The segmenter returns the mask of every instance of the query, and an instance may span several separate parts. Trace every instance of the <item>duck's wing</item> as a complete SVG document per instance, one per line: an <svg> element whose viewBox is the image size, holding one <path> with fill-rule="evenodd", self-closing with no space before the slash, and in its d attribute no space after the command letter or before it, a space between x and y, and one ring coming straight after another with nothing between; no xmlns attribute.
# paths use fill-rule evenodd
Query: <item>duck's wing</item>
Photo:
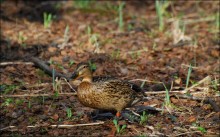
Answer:
<svg viewBox="0 0 220 137"><path fill-rule="evenodd" d="M106 82L105 81L103 85L105 85L104 88L105 91L114 96L118 96L118 98L125 98L131 101L132 101L130 105L132 106L133 105L137 103L142 100L143 96L143 93L141 88L137 85L136 85L133 83L128 82L120 80L110 80Z"/></svg>
<svg viewBox="0 0 220 137"><path fill-rule="evenodd" d="M106 82L110 84L112 83L112 84L120 86L125 86L130 87L133 91L138 92L142 92L142 91L141 87L133 83L126 81L117 79L117 78L110 76L94 76L93 78L93 82L97 82L97 83L101 82L105 82L106 84ZM118 85L119 84L121 85Z"/></svg>

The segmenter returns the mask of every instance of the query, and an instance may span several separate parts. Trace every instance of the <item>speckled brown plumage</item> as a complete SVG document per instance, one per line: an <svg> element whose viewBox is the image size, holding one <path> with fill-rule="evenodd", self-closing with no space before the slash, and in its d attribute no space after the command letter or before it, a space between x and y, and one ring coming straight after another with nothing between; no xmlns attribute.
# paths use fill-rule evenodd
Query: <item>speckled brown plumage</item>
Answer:
<svg viewBox="0 0 220 137"><path fill-rule="evenodd" d="M139 101L140 101L143 95L140 88L137 85L124 81L110 77L107 76L103 77L92 77L92 73L89 68L88 64L84 63L82 63L77 66L76 70L71 78L76 79L82 77L82 81L78 87L77 92L78 100L84 105L95 109L110 110L115 110L119 112L125 108L133 105Z"/></svg>

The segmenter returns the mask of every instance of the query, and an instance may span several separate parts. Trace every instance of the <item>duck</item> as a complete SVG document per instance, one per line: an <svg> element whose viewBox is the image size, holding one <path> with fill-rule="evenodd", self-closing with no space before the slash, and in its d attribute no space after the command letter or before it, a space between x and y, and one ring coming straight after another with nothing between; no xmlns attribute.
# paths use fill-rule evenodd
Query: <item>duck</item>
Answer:
<svg viewBox="0 0 220 137"><path fill-rule="evenodd" d="M90 68L88 63L79 63L71 76L71 80L81 79L80 83L77 88L77 95L79 102L83 105L94 109L112 111L116 111L116 117L120 117L121 113L122 110L126 108L130 107L141 101L143 97L143 92L141 88L137 85L133 83L115 78L110 76L97 76L93 77L93 73L91 69Z"/></svg>

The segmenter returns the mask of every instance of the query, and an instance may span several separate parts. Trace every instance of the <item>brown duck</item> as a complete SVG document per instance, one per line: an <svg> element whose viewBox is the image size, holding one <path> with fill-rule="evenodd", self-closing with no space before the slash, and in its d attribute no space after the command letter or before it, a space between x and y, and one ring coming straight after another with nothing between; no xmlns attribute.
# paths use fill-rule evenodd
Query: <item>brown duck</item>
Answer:
<svg viewBox="0 0 220 137"><path fill-rule="evenodd" d="M140 87L132 83L121 80L106 76L104 77L94 77L92 76L92 72L89 67L90 66L86 63L79 63L77 67L71 78L73 79L82 78L82 82L79 85L77 91L78 100L85 106L90 107L95 109L106 110L113 110L117 111L116 116L119 117L122 110L135 104L141 100L143 96L143 93Z"/></svg>

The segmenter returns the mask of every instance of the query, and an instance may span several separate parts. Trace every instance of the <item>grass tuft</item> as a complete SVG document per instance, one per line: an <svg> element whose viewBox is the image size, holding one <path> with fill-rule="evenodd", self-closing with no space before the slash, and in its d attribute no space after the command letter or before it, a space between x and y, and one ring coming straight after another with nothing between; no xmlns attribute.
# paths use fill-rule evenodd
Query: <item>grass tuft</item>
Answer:
<svg viewBox="0 0 220 137"><path fill-rule="evenodd" d="M118 133L122 133L123 131L127 126L126 125L122 125L122 126L117 123L119 122L115 119L114 118L113 122L116 128L117 132Z"/></svg>
<svg viewBox="0 0 220 137"><path fill-rule="evenodd" d="M192 67L191 63L189 69L188 67L188 72L186 82L186 88L188 88L190 77L192 71Z"/></svg>
<svg viewBox="0 0 220 137"><path fill-rule="evenodd" d="M163 31L164 29L164 16L166 13L166 9L169 5L170 4L169 1L163 0L165 1L156 0L155 2L156 12L158 17L159 25L159 31Z"/></svg>
<svg viewBox="0 0 220 137"><path fill-rule="evenodd" d="M120 32L121 31L125 30L124 29L124 25L123 16L123 9L125 5L125 2L120 2L118 9L119 20L118 24Z"/></svg>
<svg viewBox="0 0 220 137"><path fill-rule="evenodd" d="M46 28L46 29L50 27L52 23L53 15L50 13L44 12L43 14L44 24L44 28Z"/></svg>

